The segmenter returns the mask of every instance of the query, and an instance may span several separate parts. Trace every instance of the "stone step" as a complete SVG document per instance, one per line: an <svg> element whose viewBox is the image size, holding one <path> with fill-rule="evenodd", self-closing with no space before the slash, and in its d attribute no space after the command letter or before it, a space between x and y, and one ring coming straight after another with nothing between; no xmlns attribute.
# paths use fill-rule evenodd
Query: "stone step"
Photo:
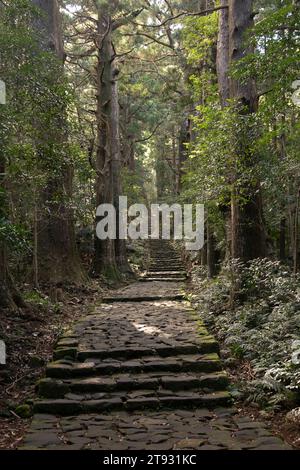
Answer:
<svg viewBox="0 0 300 470"><path fill-rule="evenodd" d="M182 276L186 275L186 271L183 267L183 266L178 267L176 266L170 266L166 264L162 265L164 266L149 266L147 272L150 273L157 273L161 272L166 273L176 273L182 275Z"/></svg>
<svg viewBox="0 0 300 470"><path fill-rule="evenodd" d="M157 262L153 261L150 262L150 265L153 266L182 266L183 268L183 263L179 261L175 261L171 262L168 260L163 261L165 262L161 261Z"/></svg>
<svg viewBox="0 0 300 470"><path fill-rule="evenodd" d="M218 372L222 370L222 364L219 357L215 352L210 354L196 355L180 355L172 357L148 356L141 358L124 361L110 359L100 360L96 358L92 358L83 363L74 362L62 360L50 363L46 369L46 376L49 378L55 378L62 379L110 375L121 373L147 373L170 372L184 373L193 372L205 373L210 372Z"/></svg>
<svg viewBox="0 0 300 470"><path fill-rule="evenodd" d="M155 272L151 271L150 273L146 272L144 276L144 277L153 278L159 278L159 280L161 281L160 277L164 277L170 279L170 278L173 279L181 279L183 278L185 282L187 279L187 274L182 274L178 273L177 275L171 275L171 277L168 273L168 271L164 272L165 271L159 271Z"/></svg>
<svg viewBox="0 0 300 470"><path fill-rule="evenodd" d="M161 269L163 271L176 272L181 271L179 272L186 272L186 270L183 265L179 264L178 265L174 265L167 263L165 263L161 265L155 265L153 264L149 265L148 270L148 271L152 271L154 268L157 272L157 269Z"/></svg>
<svg viewBox="0 0 300 470"><path fill-rule="evenodd" d="M219 344L211 335L200 336L197 344L187 344L172 346L173 345L160 346L154 349L140 347L136 347L103 349L79 350L77 353L77 360L83 362L91 358L104 359L110 360L111 359L117 359L121 361L141 358L142 361L146 357L152 358L154 357L167 358L185 354L199 354L219 353Z"/></svg>
<svg viewBox="0 0 300 470"><path fill-rule="evenodd" d="M167 282L182 282L186 281L186 278L184 277L179 278L175 277L171 278L165 277L150 277L146 276L139 279L140 282L152 282L156 281Z"/></svg>
<svg viewBox="0 0 300 470"><path fill-rule="evenodd" d="M39 396L42 398L66 398L66 394L90 394L101 393L105 394L114 392L143 390L160 391L164 390L181 391L192 390L203 393L207 393L211 391L216 391L225 390L230 382L226 373L221 372L220 373L200 374L195 373L175 374L168 373L132 374L125 374L97 377L91 377L83 379L58 379L46 378L39 381ZM106 395L102 398L108 398Z"/></svg>
<svg viewBox="0 0 300 470"><path fill-rule="evenodd" d="M178 259L179 260L172 259L174 260L170 260L170 258L166 257L165 259L163 258L157 259L157 260L152 258L150 261L151 264L171 264L169 265L175 264L179 264L183 265L182 260Z"/></svg>
<svg viewBox="0 0 300 470"><path fill-rule="evenodd" d="M133 296L124 296L106 297L102 298L102 302L107 304L111 303L120 302L118 303L133 302L142 302L165 301L176 301L185 300L185 298L184 294L174 294L170 295L165 295Z"/></svg>
<svg viewBox="0 0 300 470"><path fill-rule="evenodd" d="M177 253L173 252L165 251L161 253L150 253L150 259L157 260L177 260L181 261L183 260L182 256Z"/></svg>
<svg viewBox="0 0 300 470"><path fill-rule="evenodd" d="M155 265L153 264L149 265L148 270L150 271L154 270L157 271L157 270L173 272L175 271L179 271L186 272L186 271L183 265L177 264L179 265L168 264L170 263L165 263L160 265L156 264Z"/></svg>
<svg viewBox="0 0 300 470"><path fill-rule="evenodd" d="M154 247L148 251L154 256L164 256L167 254L174 257L180 257L180 253L179 253L176 251L167 247L165 249L163 248Z"/></svg>
<svg viewBox="0 0 300 470"><path fill-rule="evenodd" d="M171 258L177 258L181 259L181 256L177 252L172 250L167 249L165 250L150 250L150 255L154 257L155 258L165 257L168 256Z"/></svg>
<svg viewBox="0 0 300 470"><path fill-rule="evenodd" d="M167 393L155 394L141 391L130 394L111 394L109 398L100 398L102 394L91 394L87 400L82 396L71 395L69 399L60 399L38 400L34 403L34 413L45 414L49 414L59 416L68 416L91 413L99 413L116 410L124 410L124 411L166 408L177 409L181 409L188 408L192 409L201 407L211 409L217 407L227 406L231 400L229 392L225 391L221 391L205 394L200 394L196 392L184 392L184 394Z"/></svg>
<svg viewBox="0 0 300 470"><path fill-rule="evenodd" d="M148 270L148 272L154 273L161 272L167 273L170 272L179 272L183 273L185 272L182 266L171 266L167 265L169 266L150 266Z"/></svg>
<svg viewBox="0 0 300 470"><path fill-rule="evenodd" d="M182 265L182 260L179 258L171 258L167 256L165 257L161 257L157 258L151 257L150 262L154 264L155 263L161 264L162 263L171 263L169 264L176 263L181 263Z"/></svg>
<svg viewBox="0 0 300 470"><path fill-rule="evenodd" d="M175 277L180 277L184 278L186 275L187 274L183 271L153 271L149 270L147 273L147 277L149 278L153 276L153 277L157 277L158 276L163 275L170 278Z"/></svg>
<svg viewBox="0 0 300 470"><path fill-rule="evenodd" d="M167 260L164 262L161 261L157 262L151 261L150 265L153 266L182 266L183 268L183 263L179 261L169 262L171 261Z"/></svg>
<svg viewBox="0 0 300 470"><path fill-rule="evenodd" d="M187 277L179 276L177 276L169 277L167 274L161 273L157 275L148 276L148 275L143 276L140 280L143 281L143 279L147 279L149 281L166 282L174 282L181 283L182 284L177 287L179 288L183 286L181 285L183 284L187 281Z"/></svg>

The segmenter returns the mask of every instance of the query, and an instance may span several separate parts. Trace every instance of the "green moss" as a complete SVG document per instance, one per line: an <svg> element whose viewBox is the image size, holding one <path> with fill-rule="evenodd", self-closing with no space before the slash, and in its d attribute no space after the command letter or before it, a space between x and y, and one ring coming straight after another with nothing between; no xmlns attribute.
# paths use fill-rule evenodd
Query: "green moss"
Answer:
<svg viewBox="0 0 300 470"><path fill-rule="evenodd" d="M28 292L24 292L23 296L25 301L39 305L41 305L48 306L50 302L49 303L49 299L43 296L42 295L42 294L37 291L26 291Z"/></svg>
<svg viewBox="0 0 300 470"><path fill-rule="evenodd" d="M65 358L75 359L77 354L77 348L72 347L74 348L69 347L71 348L57 348L54 352L53 356L54 360L57 360Z"/></svg>
<svg viewBox="0 0 300 470"><path fill-rule="evenodd" d="M17 415L24 419L27 419L31 417L32 415L32 410L29 404L24 404L16 407L15 411Z"/></svg>
<svg viewBox="0 0 300 470"><path fill-rule="evenodd" d="M121 275L117 268L113 265L108 265L110 266L105 266L102 270L102 274L104 278L110 281L116 282L121 280Z"/></svg>
<svg viewBox="0 0 300 470"><path fill-rule="evenodd" d="M204 336L208 336L208 332L206 328L202 326L198 326L197 329L197 333L202 336L202 335Z"/></svg>
<svg viewBox="0 0 300 470"><path fill-rule="evenodd" d="M69 392L69 390L68 386L61 381L47 378L48 379L43 379L39 381L38 386L39 391L39 395L44 398L63 398L65 394Z"/></svg>
<svg viewBox="0 0 300 470"><path fill-rule="evenodd" d="M220 358L218 354L216 353L210 353L212 354L207 354L206 357L207 360L216 361L220 361Z"/></svg>

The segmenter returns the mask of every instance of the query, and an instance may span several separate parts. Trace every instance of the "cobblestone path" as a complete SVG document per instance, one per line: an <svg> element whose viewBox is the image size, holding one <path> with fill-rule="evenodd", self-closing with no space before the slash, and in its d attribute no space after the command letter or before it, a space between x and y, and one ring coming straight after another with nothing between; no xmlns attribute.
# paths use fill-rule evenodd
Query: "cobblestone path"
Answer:
<svg viewBox="0 0 300 470"><path fill-rule="evenodd" d="M148 273L140 282L115 292L81 320L58 343L54 353L54 361L47 366L46 375L39 383L39 396L34 405L34 416L31 428L23 443L22 449L76 450L81 449L129 450L224 449L284 449L288 448L279 438L272 436L263 423L254 422L249 418L238 416L231 406L231 397L227 390L228 378L220 361L218 344L208 332L199 317L183 299L185 273L180 258L168 243L152 243L151 265Z"/></svg>

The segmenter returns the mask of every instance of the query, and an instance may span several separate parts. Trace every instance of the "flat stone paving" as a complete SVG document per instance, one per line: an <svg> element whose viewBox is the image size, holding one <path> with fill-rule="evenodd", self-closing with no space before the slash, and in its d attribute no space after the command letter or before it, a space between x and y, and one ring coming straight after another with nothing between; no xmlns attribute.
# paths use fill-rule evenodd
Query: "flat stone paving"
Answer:
<svg viewBox="0 0 300 470"><path fill-rule="evenodd" d="M79 400L93 405L92 409L86 405L75 415L70 410L70 416L56 416L36 411L30 429L20 449L75 450L85 449L100 450L180 450L184 449L217 450L241 450L245 449L274 450L290 449L281 439L273 436L264 423L254 422L248 417L239 416L234 408L221 408L217 404L209 410L196 399L189 410L176 405L176 396L192 402L195 394L206 393L208 403L220 393L226 396L227 391L217 392L216 383L226 388L220 361L215 351L218 346L187 303L177 301L177 296L182 290L182 283L161 282L137 283L114 293L114 303L102 304L75 325L71 332L60 341L55 352L59 361L49 365L45 387L60 377L65 387L79 386L75 374L88 373L91 388L106 385L112 398L115 388L122 390L121 383L126 383L126 391L131 393L144 382L150 390L139 391L131 403L140 404L147 403L147 394L168 395L166 401L159 402L157 409L143 408L126 409L127 396L119 399L123 408L95 412L95 394L90 397L83 395ZM207 349L208 362L202 361L201 348ZM68 393L62 402L76 399L76 395ZM203 379L209 388L214 387L212 393L201 386ZM73 363L67 356L74 353ZM160 296L160 300L144 300ZM207 362L212 369L206 370ZM119 301L130 297L130 301ZM171 409L167 403L173 404Z"/></svg>
<svg viewBox="0 0 300 470"><path fill-rule="evenodd" d="M177 297L182 297L184 287L184 283L167 281L162 282L160 281L153 281L149 284L143 283L136 283L124 288L118 290L114 292L112 296L105 298L104 301L108 301L129 300L140 301L148 299L166 299L175 299L175 301Z"/></svg>
<svg viewBox="0 0 300 470"><path fill-rule="evenodd" d="M162 412L140 412L128 413L122 412L99 415L92 414L59 418L49 415L36 415L32 423L31 429L24 442L23 449L66 450L182 450L188 449L204 450L290 450L289 446L285 445L279 438L273 436L266 428L264 423L254 422L249 418L237 416L234 409L218 409L211 411L204 409L192 410L181 410Z"/></svg>
<svg viewBox="0 0 300 470"><path fill-rule="evenodd" d="M121 347L136 350L141 347L144 351L158 350L164 347L175 347L199 345L201 341L196 325L194 313L187 303L175 301L150 301L146 302L138 302L114 303L97 307L94 312L75 326L72 336L78 337L78 350L106 350L110 351Z"/></svg>

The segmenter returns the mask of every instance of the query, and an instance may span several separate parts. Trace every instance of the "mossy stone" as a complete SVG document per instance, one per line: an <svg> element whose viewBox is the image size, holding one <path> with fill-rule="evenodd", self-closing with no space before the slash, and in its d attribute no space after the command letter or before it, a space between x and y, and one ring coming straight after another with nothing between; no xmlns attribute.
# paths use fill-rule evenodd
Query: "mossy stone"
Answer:
<svg viewBox="0 0 300 470"><path fill-rule="evenodd" d="M44 398L61 398L65 396L69 391L69 389L68 385L67 385L61 381L48 378L39 381L38 385L39 395Z"/></svg>
<svg viewBox="0 0 300 470"><path fill-rule="evenodd" d="M75 359L77 354L77 348L59 348L55 350L53 356L54 360L57 360L65 358Z"/></svg>
<svg viewBox="0 0 300 470"><path fill-rule="evenodd" d="M30 418L32 415L32 409L30 405L26 404L22 404L22 405L17 406L15 410L16 414L21 417L21 418L26 419Z"/></svg>

